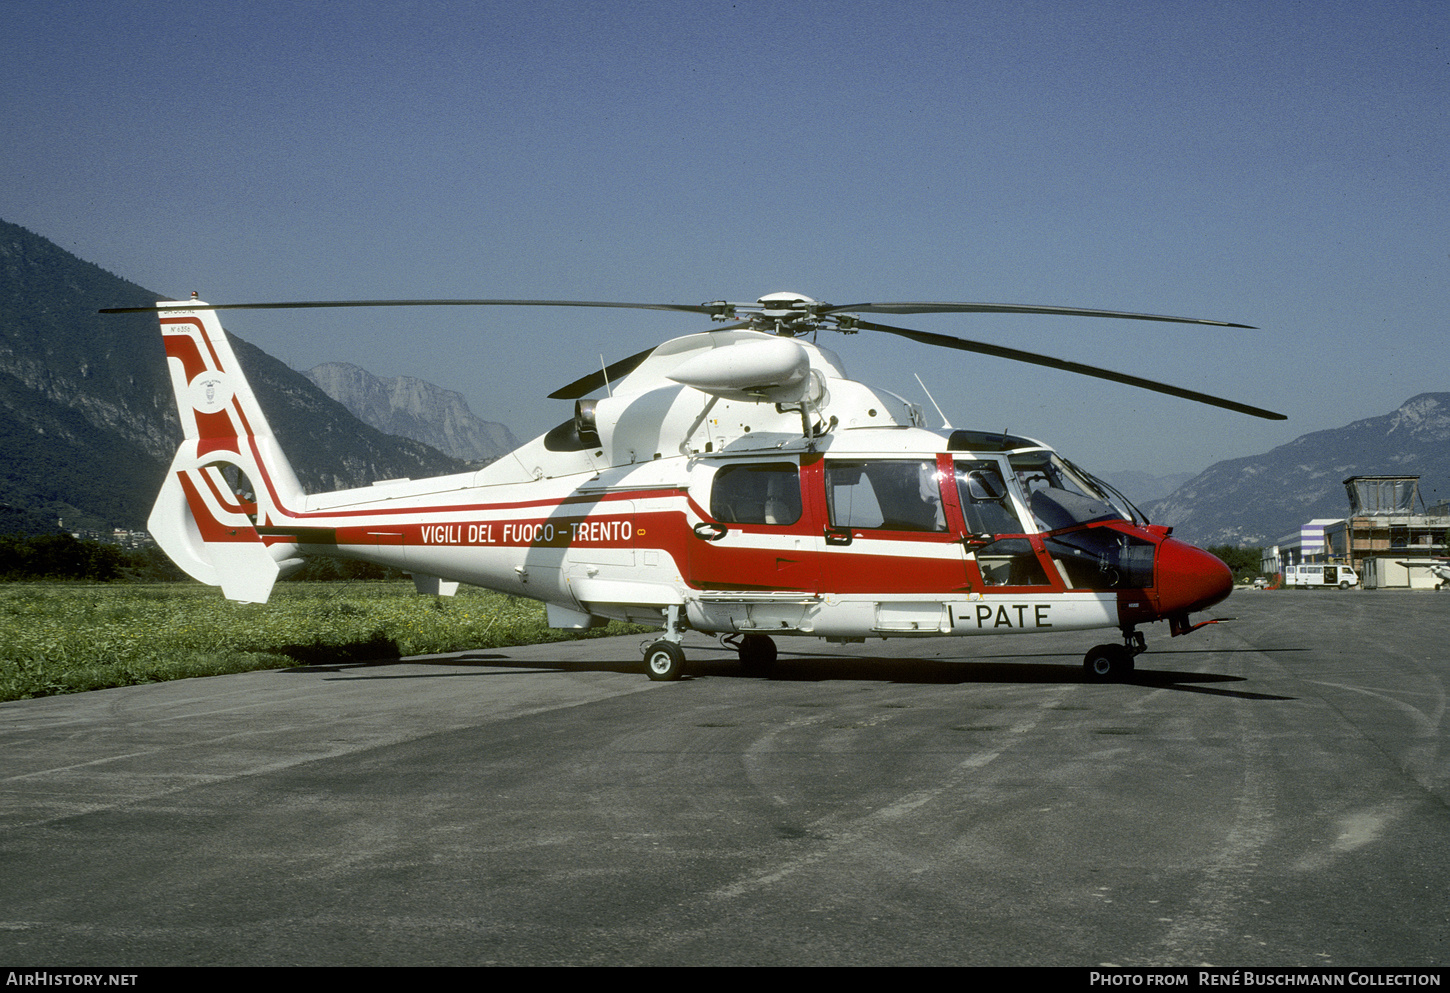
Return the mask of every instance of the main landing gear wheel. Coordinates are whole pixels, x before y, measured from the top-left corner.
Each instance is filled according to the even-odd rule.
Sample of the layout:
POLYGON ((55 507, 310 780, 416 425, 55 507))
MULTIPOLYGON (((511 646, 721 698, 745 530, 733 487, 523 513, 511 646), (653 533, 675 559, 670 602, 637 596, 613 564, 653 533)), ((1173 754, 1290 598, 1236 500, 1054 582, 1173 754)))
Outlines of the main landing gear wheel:
POLYGON ((738 648, 739 659, 744 670, 752 674, 762 674, 769 671, 774 665, 777 659, 777 649, 773 640, 767 635, 750 634, 743 637, 738 648))
POLYGON ((654 681, 670 681, 677 680, 682 676, 685 660, 685 653, 679 645, 672 642, 661 640, 650 645, 645 654, 645 667, 648 678, 654 681))
POLYGON ((1088 678, 1096 682, 1106 682, 1119 681, 1127 677, 1134 669, 1133 653, 1124 645, 1106 644, 1097 646, 1086 653, 1083 664, 1088 678))

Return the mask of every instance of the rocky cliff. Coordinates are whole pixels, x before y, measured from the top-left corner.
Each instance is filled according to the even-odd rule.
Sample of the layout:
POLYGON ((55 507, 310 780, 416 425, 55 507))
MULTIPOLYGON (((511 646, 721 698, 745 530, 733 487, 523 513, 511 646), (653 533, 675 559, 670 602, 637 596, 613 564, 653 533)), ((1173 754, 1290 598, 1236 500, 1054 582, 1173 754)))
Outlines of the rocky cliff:
POLYGON ((385 432, 425 443, 456 458, 479 463, 489 462, 518 447, 518 443, 506 425, 483 420, 473 413, 461 394, 412 377, 380 378, 357 366, 345 363, 326 363, 304 373, 311 381, 365 423, 385 432))

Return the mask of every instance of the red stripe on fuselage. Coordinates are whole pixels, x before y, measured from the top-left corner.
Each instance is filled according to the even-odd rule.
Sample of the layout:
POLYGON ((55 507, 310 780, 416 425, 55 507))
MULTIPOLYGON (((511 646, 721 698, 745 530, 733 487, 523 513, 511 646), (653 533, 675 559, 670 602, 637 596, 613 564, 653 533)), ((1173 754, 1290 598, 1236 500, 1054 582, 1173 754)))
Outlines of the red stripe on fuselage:
POLYGON ((255 513, 255 505, 248 506, 244 505, 238 496, 232 492, 229 485, 223 486, 218 486, 218 478, 225 484, 225 479, 220 477, 215 471, 209 471, 203 467, 200 474, 219 504, 227 511, 245 516, 249 513, 255 513))
POLYGON ((235 425, 228 410, 223 409, 210 414, 198 410, 193 412, 197 424, 200 437, 205 440, 213 441, 219 439, 234 440, 239 436, 235 425))
POLYGON ((243 542, 260 540, 252 527, 233 529, 216 520, 200 491, 194 485, 187 472, 179 472, 178 476, 194 520, 202 537, 204 542, 243 542))
MULTIPOLYGON (((492 512, 535 508, 576 506, 582 504, 598 504, 639 499, 669 497, 684 494, 681 488, 657 488, 637 491, 617 491, 604 494, 588 494, 524 501, 469 504, 448 504, 408 507, 377 507, 352 510, 320 510, 288 513, 297 519, 317 520, 334 518, 389 517, 404 515, 449 514, 492 512)), ((252 451, 265 479, 267 470, 254 441, 252 451)), ((269 478, 268 489, 272 492, 269 478)))
POLYGON ((195 339, 192 335, 182 332, 168 332, 163 334, 163 342, 166 355, 181 362, 185 379, 189 383, 206 368, 195 339))
MULTIPOLYGON (((211 358, 212 368, 219 371, 225 371, 207 335, 201 319, 194 317, 161 317, 160 321, 164 335, 166 325, 178 326, 187 325, 195 329, 196 335, 206 346, 207 351, 211 358)), ((193 377, 189 374, 188 381, 193 377)), ((193 336, 186 334, 189 338, 193 336)))

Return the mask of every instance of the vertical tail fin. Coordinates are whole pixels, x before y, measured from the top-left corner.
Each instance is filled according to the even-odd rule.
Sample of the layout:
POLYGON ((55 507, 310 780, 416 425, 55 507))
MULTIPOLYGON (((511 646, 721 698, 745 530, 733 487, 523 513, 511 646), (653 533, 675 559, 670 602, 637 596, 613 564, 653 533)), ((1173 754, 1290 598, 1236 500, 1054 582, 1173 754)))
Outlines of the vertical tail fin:
POLYGON ((304 493, 280 449, 229 344, 215 312, 200 301, 161 302, 160 324, 184 437, 147 524, 162 549, 188 574, 207 584, 220 586, 228 599, 265 603, 278 576, 301 565, 295 543, 264 540, 256 528, 283 525, 302 507, 304 493))

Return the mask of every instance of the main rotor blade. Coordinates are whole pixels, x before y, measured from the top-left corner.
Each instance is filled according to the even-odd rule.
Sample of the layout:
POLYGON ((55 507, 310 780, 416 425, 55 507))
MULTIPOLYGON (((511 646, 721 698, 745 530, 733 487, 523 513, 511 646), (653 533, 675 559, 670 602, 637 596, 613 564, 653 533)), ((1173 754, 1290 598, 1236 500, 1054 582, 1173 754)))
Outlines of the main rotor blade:
MULTIPOLYGON (((512 306, 644 309, 706 314, 725 312, 726 306, 709 304, 691 305, 584 301, 513 299, 416 299, 412 300, 361 300, 276 302, 198 305, 199 309, 216 310, 251 309, 306 309, 372 307, 470 306, 512 306)), ((105 314, 168 312, 176 307, 147 307, 104 308, 98 312, 105 314)))
POLYGON ((639 366, 650 356, 657 346, 651 346, 650 348, 615 362, 602 369, 579 379, 547 395, 552 399, 566 399, 577 400, 610 383, 616 382, 639 366))
POLYGON ((1229 322, 1151 314, 1049 306, 983 303, 904 302, 900 303, 864 303, 840 306, 832 305, 818 310, 821 315, 846 312, 906 314, 945 313, 984 313, 1031 314, 1109 318, 1206 325, 1210 326, 1255 329, 1253 326, 1229 322))
POLYGON ((910 329, 858 321, 855 326, 863 329, 885 332, 927 344, 955 349, 1028 363, 1106 380, 1178 397, 1270 420, 1285 420, 1286 415, 1127 374, 1011 348, 910 329))
MULTIPOLYGON (((594 372, 563 387, 548 395, 552 399, 579 399, 609 383, 614 383, 637 368, 659 346, 653 346, 648 349, 617 361, 599 371, 594 372)), ((750 322, 746 321, 717 328, 710 328, 706 333, 741 329, 750 327, 750 322)))

